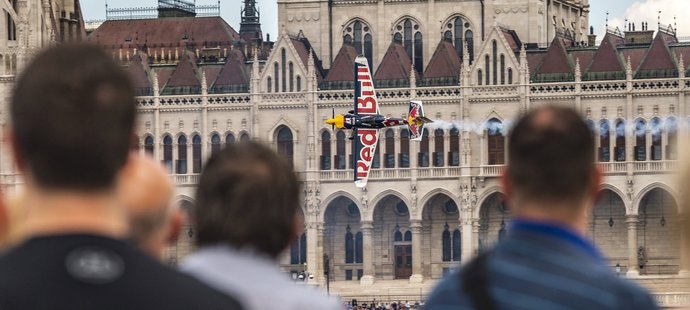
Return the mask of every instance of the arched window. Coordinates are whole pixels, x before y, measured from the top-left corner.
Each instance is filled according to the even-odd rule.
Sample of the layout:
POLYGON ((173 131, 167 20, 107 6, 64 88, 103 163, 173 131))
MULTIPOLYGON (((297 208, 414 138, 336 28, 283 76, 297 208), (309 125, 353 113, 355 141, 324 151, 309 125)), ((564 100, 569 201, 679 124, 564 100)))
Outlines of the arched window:
POLYGON ((198 135, 194 135, 192 139, 192 144, 193 166, 193 173, 201 173, 201 169, 202 165, 201 160, 202 155, 201 152, 202 144, 201 137, 198 135))
POLYGON ((274 92, 279 92, 279 76, 280 71, 279 70, 279 66, 277 62, 275 63, 274 64, 274 75, 275 79, 274 88, 274 92))
POLYGON ((298 92, 301 92, 302 89, 301 84, 301 77, 298 75, 296 78, 296 87, 298 92))
POLYGON ((321 165, 321 170, 331 170, 331 134, 327 131, 323 131, 321 137, 321 155, 320 159, 321 165))
POLYGON ((363 263, 363 236, 362 232, 359 232, 355 234, 355 263, 359 264, 363 263))
POLYGON ((482 70, 480 69, 478 70, 477 71, 477 84, 481 86, 482 84, 483 86, 483 77, 482 70))
POLYGON ((497 119, 493 118, 487 122, 487 143, 488 165, 503 165, 505 162, 505 146, 504 127, 501 121, 497 119))
POLYGON ((445 24, 444 37, 445 40, 452 43, 458 56, 462 59, 464 55, 463 54, 463 42, 466 42, 466 40, 471 39, 472 31, 468 29, 471 27, 470 23, 466 20, 459 16, 454 16, 447 20, 445 24))
POLYGON ((281 126, 278 130, 277 135, 277 145, 278 149, 277 150, 279 155, 287 160, 291 165, 293 162, 293 136, 292 132, 289 128, 285 126, 281 126))
POLYGON ((459 150, 460 150, 460 143, 459 131, 457 127, 452 127, 450 130, 450 149, 448 155, 448 162, 450 166, 459 166, 460 164, 459 150))
POLYGON ((470 60, 470 64, 472 64, 474 59, 474 48, 473 31, 469 30, 468 29, 465 33, 465 39, 467 46, 470 60))
POLYGON ((395 42, 402 43, 403 47, 413 63, 416 71, 419 73, 423 73, 423 67, 424 63, 423 58, 423 37, 420 25, 410 18, 405 18, 396 25, 394 29, 394 34, 393 38, 395 42))
POLYGON ((285 48, 281 48, 281 88, 282 92, 286 92, 287 85, 286 80, 286 52, 285 48))
POLYGON ((452 254, 453 256, 452 260, 455 261, 460 261, 461 257, 461 233, 459 229, 455 229, 453 233, 452 244, 452 254))
POLYGON ((295 265, 302 265, 306 262, 307 244, 306 237, 306 233, 302 233, 299 238, 298 238, 291 244, 290 253, 290 264, 295 265))
POLYGON ((421 167, 429 167, 429 139, 428 130, 423 130, 422 137, 422 139, 420 143, 420 151, 418 155, 418 166, 421 167))
POLYGON ((249 135, 245 132, 246 133, 242 133, 240 137, 240 142, 248 142, 250 139, 249 135))
POLYGON ((388 129, 385 133, 385 152, 384 156, 385 160, 384 165, 385 168, 395 168, 395 140, 394 133, 393 129, 388 129))
POLYGON ((410 232, 409 230, 405 232, 404 237, 404 241, 409 242, 407 241, 412 241, 412 235, 411 230, 410 232))
POLYGON ((374 156, 372 160, 372 163, 371 168, 378 169, 381 167, 381 161, 380 157, 381 149, 382 147, 377 146, 375 150, 374 151, 374 156))
POLYGON ((168 172, 168 173, 172 173, 173 163, 173 142, 172 138, 168 135, 166 135, 163 140, 163 162, 165 167, 168 172))
POLYGON ((635 125, 636 147, 635 145, 634 159, 637 161, 646 161, 646 122, 641 119, 636 121, 635 125))
POLYGON ((396 230, 394 234, 394 242, 401 242, 403 241, 403 237, 402 233, 398 230, 396 230))
POLYGON ((505 85, 505 57, 504 55, 500 55, 500 83, 501 85, 505 85))
POLYGON ((153 156, 154 150, 154 141, 152 136, 146 136, 144 143, 145 144, 144 147, 145 153, 148 155, 153 156))
POLYGON ((289 90, 290 92, 294 92, 294 67, 292 62, 289 62, 289 90))
POLYGON ((407 168, 410 166, 409 159, 410 150, 409 147, 409 129, 405 128, 401 130, 400 137, 400 144, 399 163, 399 167, 403 168, 407 168))
POLYGON ((666 158, 670 160, 674 160, 677 159, 678 132, 678 120, 674 117, 669 117, 666 121, 665 128, 666 126, 667 135, 666 158))
POLYGON ((615 161, 626 161, 625 130, 625 121, 621 119, 616 121, 615 134, 616 134, 615 141, 615 161))
POLYGON ((498 83, 498 64, 497 45, 497 41, 493 39, 492 44, 492 50, 493 70, 492 74, 493 78, 493 85, 497 85, 498 83))
POLYGON ((610 162, 610 126, 608 120, 601 120, 599 124, 599 137, 600 141, 599 154, 599 162, 610 162))
POLYGON ((187 139, 185 135, 180 135, 178 138, 178 156, 176 168, 176 174, 186 174, 187 172, 187 139))
POLYGON ((268 77, 267 80, 267 91, 268 93, 272 92, 272 81, 271 77, 268 77))
POLYGON ((490 70, 490 59, 489 55, 485 55, 485 84, 487 85, 491 85, 490 70))
POLYGON ((447 262, 451 261, 451 235, 450 233, 448 224, 446 223, 444 227, 444 229, 442 233, 442 261, 447 262))
POLYGON ((228 133, 226 136, 226 144, 230 144, 235 142, 235 138, 233 134, 232 133, 228 133))
POLYGON ((217 134, 213 134, 211 138, 211 154, 214 155, 220 151, 221 147, 221 140, 219 135, 217 134))
POLYGON ((434 158, 433 163, 435 167, 443 167, 444 165, 445 148, 444 133, 443 129, 440 128, 435 130, 434 135, 434 142, 435 150, 433 156, 434 158))
POLYGON ((346 169, 346 147, 345 134, 343 130, 339 130, 336 134, 336 154, 334 159, 335 169, 346 169))
POLYGON ((508 68, 508 84, 513 84, 513 73, 512 68, 508 68))
POLYGON ((7 40, 9 41, 13 41, 17 40, 17 31, 15 22, 12 18, 9 12, 5 12, 7 24, 7 40))
POLYGON ((354 20, 345 27, 343 33, 343 39, 344 43, 353 45, 358 54, 364 55, 370 65, 371 68, 375 68, 372 61, 373 50, 372 43, 372 35, 371 30, 368 24, 361 20, 354 20))
POLYGON ((662 160, 662 128, 661 121, 657 116, 650 121, 650 128, 652 141, 651 152, 650 154, 651 160, 662 160))
POLYGON ((349 225, 348 225, 346 229, 345 240, 345 263, 348 264, 354 263, 355 249, 354 235, 351 233, 351 229, 349 225))

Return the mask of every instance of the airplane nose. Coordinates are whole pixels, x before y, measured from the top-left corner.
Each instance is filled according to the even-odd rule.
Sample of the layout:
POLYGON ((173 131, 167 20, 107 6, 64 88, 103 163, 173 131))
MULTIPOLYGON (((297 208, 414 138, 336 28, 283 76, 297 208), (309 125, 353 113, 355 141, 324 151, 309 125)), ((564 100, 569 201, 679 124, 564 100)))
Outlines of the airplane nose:
POLYGON ((336 123, 336 119, 334 118, 332 118, 325 121, 325 123, 329 125, 335 125, 336 123))

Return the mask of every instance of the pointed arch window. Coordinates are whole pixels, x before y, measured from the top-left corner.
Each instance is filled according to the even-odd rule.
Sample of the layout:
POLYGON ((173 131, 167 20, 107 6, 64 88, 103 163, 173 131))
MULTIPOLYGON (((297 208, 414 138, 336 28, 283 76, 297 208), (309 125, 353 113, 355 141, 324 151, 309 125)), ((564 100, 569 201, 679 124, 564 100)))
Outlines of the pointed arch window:
POLYGON ((355 263, 359 264, 363 263, 363 236, 362 232, 357 232, 355 235, 355 263))
POLYGON ((144 150, 147 155, 152 156, 153 156, 154 150, 154 140, 152 136, 146 136, 144 142, 144 150))
POLYGON ((599 139, 600 145, 598 155, 599 153, 599 162, 610 162, 610 126, 608 120, 601 120, 599 123, 599 139))
POLYGON ((393 129, 388 129, 385 133, 385 150, 384 159, 385 157, 384 166, 386 168, 395 168, 395 140, 394 133, 393 129))
POLYGON ((178 138, 178 156, 176 168, 176 174, 186 174, 187 172, 187 139, 185 135, 180 135, 178 138))
POLYGON ((168 135, 166 135, 163 139, 163 163, 168 173, 172 173, 173 169, 173 142, 172 138, 168 135))
POLYGON ((410 166, 409 157, 410 152, 409 143, 409 129, 405 128, 401 130, 400 136, 400 147, 399 160, 398 158, 399 163, 399 167, 403 168, 407 168, 410 166))
POLYGON ((615 128, 615 150, 614 148, 615 156, 615 161, 626 161, 626 145, 625 121, 621 119, 616 121, 615 128))
POLYGON ((403 240, 403 236, 401 231, 397 230, 394 233, 394 242, 402 242, 403 240))
POLYGON ((446 223, 444 227, 444 229, 442 233, 442 261, 446 262, 450 262, 452 258, 451 257, 451 233, 450 233, 448 224, 446 223))
POLYGON ((411 230, 410 232, 409 230, 404 233, 404 241, 407 242, 412 241, 412 235, 411 230))
POLYGON ((493 39, 492 44, 492 58, 493 64, 492 62, 493 70, 492 74, 493 80, 493 85, 497 85, 498 83, 498 68, 497 41, 493 39))
POLYGON ((487 85, 491 85, 490 72, 490 57, 489 55, 485 55, 485 84, 487 85))
POLYGON ((652 142, 650 155, 650 159, 655 161, 662 160, 662 128, 661 121, 657 116, 650 121, 650 127, 652 142))
POLYGON ((331 134, 327 131, 323 131, 321 137, 321 155, 320 159, 321 163, 321 170, 331 170, 331 134))
POLYGON ((246 133, 242 133, 240 137, 240 142, 246 142, 250 140, 250 139, 249 135, 245 132, 246 133))
POLYGON ((274 92, 279 92, 279 78, 280 74, 278 62, 274 63, 274 75, 275 79, 274 86, 274 92))
POLYGON ((487 143, 488 165, 501 165, 505 164, 505 146, 504 127, 501 121, 497 119, 493 118, 487 122, 487 143))
POLYGON ((214 155, 220 151, 221 147, 221 139, 219 135, 217 134, 213 134, 211 138, 211 154, 214 155))
POLYGON ((296 84, 297 92, 301 92, 302 88, 301 83, 301 76, 298 75, 296 78, 296 84))
POLYGON ((235 137, 232 133, 228 133, 225 140, 226 144, 230 144, 235 142, 235 137))
POLYGON ((351 22, 344 28, 343 35, 343 43, 353 45, 358 54, 364 55, 370 65, 371 68, 374 68, 372 56, 373 56, 372 33, 369 25, 364 21, 358 19, 351 22))
POLYGON ((423 36, 420 25, 415 21, 410 18, 405 18, 398 23, 394 28, 393 42, 394 41, 402 44, 411 61, 413 62, 415 70, 419 73, 423 72, 424 65, 423 56, 423 36))
POLYGON ((666 121, 665 128, 666 126, 667 135, 666 158, 670 160, 674 160, 677 159, 678 132, 678 120, 674 117, 669 117, 666 121))
POLYGON ((434 159, 433 163, 435 167, 444 167, 445 144, 444 129, 439 128, 434 131, 434 144, 435 150, 433 154, 434 159))
POLYGON ((335 169, 341 169, 339 170, 345 169, 346 165, 346 147, 345 134, 343 130, 339 130, 336 134, 336 154, 334 158, 335 169))
POLYGON ((198 135, 194 135, 192 138, 192 145, 193 167, 193 173, 201 173, 202 161, 201 156, 202 158, 201 149, 202 144, 201 137, 198 135))
POLYGON ((637 161, 646 161, 646 130, 647 126, 645 121, 641 119, 636 121, 635 126, 636 145, 634 151, 634 159, 637 161))
POLYGON ((468 29, 465 33, 465 39, 468 49, 470 64, 472 64, 474 59, 474 44, 473 31, 468 29))
POLYGON ((512 68, 508 68, 507 75, 508 73, 508 84, 513 84, 513 73, 512 68))
POLYGON ((345 241, 345 263, 348 264, 354 263, 355 259, 355 243, 354 236, 352 233, 349 224, 346 228, 345 241))
POLYGON ((501 85, 505 85, 505 57, 504 55, 500 55, 500 83, 501 85))
POLYGON ((479 86, 483 85, 483 73, 481 69, 478 69, 477 72, 477 83, 479 86))
POLYGON ((291 130, 286 126, 282 126, 278 129, 277 136, 277 150, 279 155, 284 158, 289 162, 287 163, 293 164, 293 135, 291 130))
POLYGON ((461 233, 459 229, 455 229, 453 232, 452 245, 452 260, 455 261, 460 261, 461 257, 461 233))
POLYGON ((418 166, 421 167, 429 167, 429 137, 428 130, 423 130, 422 137, 422 139, 420 143, 420 151, 418 157, 418 166))
POLYGON ((294 67, 292 62, 289 62, 289 90, 290 92, 294 92, 294 67))
MULTIPOLYGON (((464 55, 463 46, 463 42, 468 43, 473 39, 472 36, 471 25, 469 21, 460 16, 453 16, 447 20, 445 24, 444 37, 445 40, 453 44, 457 55, 462 59, 464 55)), ((473 49, 471 48, 468 45, 468 50, 470 51, 473 49)), ((470 55, 474 55, 471 51, 470 55)))
POLYGON ((268 77, 267 80, 267 91, 268 93, 272 92, 272 81, 271 77, 268 77))
POLYGON ((287 72, 286 71, 286 52, 285 48, 281 48, 281 88, 282 92, 286 92, 287 87, 286 76, 287 72))
POLYGON ((459 166, 460 164, 459 149, 460 151, 460 140, 459 131, 457 127, 452 127, 450 130, 450 149, 448 153, 448 164, 451 166, 459 166))
POLYGON ((380 147, 376 146, 378 147, 374 150, 374 156, 372 160, 372 164, 371 168, 378 169, 381 167, 381 158, 380 160, 381 147, 380 147))
POLYGON ((290 253, 290 265, 302 265, 306 263, 307 244, 306 237, 306 233, 302 233, 299 238, 298 238, 291 244, 290 253))

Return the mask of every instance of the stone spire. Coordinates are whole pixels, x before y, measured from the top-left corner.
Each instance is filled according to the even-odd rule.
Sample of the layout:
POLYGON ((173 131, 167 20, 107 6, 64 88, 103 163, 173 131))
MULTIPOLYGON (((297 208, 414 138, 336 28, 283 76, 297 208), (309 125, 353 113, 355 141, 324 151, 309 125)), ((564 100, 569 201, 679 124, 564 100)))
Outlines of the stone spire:
POLYGON ((684 78, 685 76, 685 68, 684 59, 682 54, 681 53, 678 60, 678 64, 679 78, 684 78))
POLYGON ((256 0, 244 0, 244 7, 241 12, 241 18, 239 34, 242 39, 251 44, 258 41, 262 41, 262 33, 260 21, 260 15, 258 10, 256 6, 256 0))
POLYGON ((580 64, 579 57, 576 58, 575 69, 575 80, 577 81, 581 81, 581 69, 580 64))
POLYGON ((633 76, 632 70, 631 59, 629 55, 626 60, 625 68, 626 72, 627 79, 632 79, 632 74, 633 76))

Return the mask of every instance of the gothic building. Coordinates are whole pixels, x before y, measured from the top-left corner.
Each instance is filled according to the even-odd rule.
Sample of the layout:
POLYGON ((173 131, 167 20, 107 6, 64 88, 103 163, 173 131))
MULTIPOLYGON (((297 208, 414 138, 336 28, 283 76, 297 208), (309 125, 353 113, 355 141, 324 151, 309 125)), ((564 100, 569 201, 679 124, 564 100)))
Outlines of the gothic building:
MULTIPOLYGON (((672 174, 677 168, 678 146, 690 127, 690 112, 685 94, 690 88, 690 43, 679 41, 672 26, 655 31, 609 30, 598 46, 593 35, 587 35, 589 7, 587 0, 443 1, 304 1, 284 0, 278 2, 280 33, 274 42, 262 41, 258 12, 252 0, 246 0, 239 34, 219 17, 179 17, 107 21, 87 37, 121 61, 137 86, 139 107, 138 142, 134 148, 163 162, 176 185, 176 203, 188 210, 193 209, 195 188, 204 160, 226 144, 253 138, 269 144, 292 162, 303 184, 304 233, 286 252, 280 263, 286 272, 312 274, 311 285, 330 285, 331 291, 347 298, 420 300, 442 276, 499 240, 508 230, 510 207, 504 202, 498 180, 506 165, 506 138, 513 120, 527 109, 549 103, 567 105, 580 111, 596 135, 598 166, 606 175, 587 235, 606 252, 611 269, 652 289, 663 305, 681 299, 681 276, 688 270, 681 257, 678 212, 679 189, 672 174), (370 59, 383 115, 404 116, 410 98, 424 101, 427 116, 437 121, 426 130, 422 142, 411 142, 406 128, 383 130, 367 188, 354 187, 349 132, 333 130, 323 122, 334 110, 349 111, 353 98, 353 60, 360 53, 370 59)), ((168 251, 173 263, 190 251, 195 228, 189 222, 180 241, 168 251)), ((6 187, 20 186, 9 165, 3 167, 6 187)))

